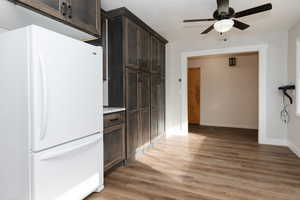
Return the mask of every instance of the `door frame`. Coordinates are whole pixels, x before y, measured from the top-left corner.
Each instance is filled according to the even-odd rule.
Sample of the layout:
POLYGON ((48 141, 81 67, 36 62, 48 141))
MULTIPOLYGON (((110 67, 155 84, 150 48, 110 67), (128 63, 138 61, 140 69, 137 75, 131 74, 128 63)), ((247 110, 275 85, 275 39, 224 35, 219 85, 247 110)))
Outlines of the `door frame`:
POLYGON ((180 106, 181 104, 180 113, 180 123, 181 132, 184 136, 188 134, 188 114, 187 110, 188 102, 188 92, 187 94, 188 88, 187 80, 188 72, 188 58, 193 57, 213 55, 224 54, 242 53, 251 52, 258 52, 259 56, 259 115, 258 140, 259 144, 263 144, 267 143, 266 118, 266 100, 267 96, 265 95, 267 92, 266 85, 267 85, 268 53, 268 44, 263 44, 261 45, 246 46, 232 47, 217 49, 205 50, 185 52, 181 53, 181 99, 180 106))

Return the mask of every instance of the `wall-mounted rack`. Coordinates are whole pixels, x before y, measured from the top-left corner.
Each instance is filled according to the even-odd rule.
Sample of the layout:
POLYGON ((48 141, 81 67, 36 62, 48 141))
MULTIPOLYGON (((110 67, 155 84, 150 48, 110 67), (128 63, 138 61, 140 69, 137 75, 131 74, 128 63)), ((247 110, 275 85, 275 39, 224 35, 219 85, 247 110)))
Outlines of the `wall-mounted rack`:
POLYGON ((289 98, 287 99, 289 99, 291 104, 293 104, 293 100, 291 96, 286 92, 289 90, 295 90, 296 86, 295 88, 295 85, 284 85, 286 86, 282 86, 278 88, 278 89, 282 91, 285 96, 289 98))

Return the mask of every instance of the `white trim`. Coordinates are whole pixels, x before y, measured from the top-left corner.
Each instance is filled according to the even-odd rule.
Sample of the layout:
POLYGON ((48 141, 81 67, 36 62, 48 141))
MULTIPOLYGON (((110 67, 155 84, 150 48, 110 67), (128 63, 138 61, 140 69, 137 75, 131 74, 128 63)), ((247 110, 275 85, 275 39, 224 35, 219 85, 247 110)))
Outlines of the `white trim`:
POLYGON ((294 152, 300 159, 300 147, 299 147, 293 143, 289 141, 288 146, 292 152, 294 152))
POLYGON ((261 141, 260 144, 269 145, 282 146, 286 147, 288 146, 288 142, 286 140, 276 139, 265 139, 261 141))
POLYGON ((252 52, 259 52, 259 137, 258 139, 260 144, 272 144, 276 145, 286 143, 273 140, 267 140, 267 130, 266 123, 267 119, 266 114, 266 110, 267 104, 266 106, 267 91, 266 87, 267 77, 267 70, 268 66, 267 62, 268 56, 267 51, 268 53, 268 45, 264 44, 261 45, 246 46, 236 47, 232 47, 220 49, 204 50, 200 51, 184 52, 181 55, 181 69, 182 87, 181 92, 182 96, 181 101, 181 121, 183 129, 182 128, 183 132, 188 133, 188 126, 187 113, 185 113, 183 108, 186 107, 187 109, 187 78, 188 58, 192 57, 223 54, 239 53, 252 52))
POLYGON ((296 41, 296 116, 300 117, 300 39, 299 37, 296 41))

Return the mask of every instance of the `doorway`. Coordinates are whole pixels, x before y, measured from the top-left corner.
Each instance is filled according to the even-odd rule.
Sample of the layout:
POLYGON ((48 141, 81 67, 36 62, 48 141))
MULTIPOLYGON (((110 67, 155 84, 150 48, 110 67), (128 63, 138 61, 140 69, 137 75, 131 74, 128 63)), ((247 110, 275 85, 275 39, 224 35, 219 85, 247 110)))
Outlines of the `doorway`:
POLYGON ((201 78, 201 70, 198 66, 198 68, 189 68, 188 71, 188 119, 189 125, 200 125, 200 94, 201 86, 200 88, 201 78))
POLYGON ((249 52, 245 53, 223 54, 205 56, 193 57, 188 59, 188 104, 189 126, 193 127, 197 126, 215 128, 224 128, 230 130, 239 129, 238 132, 251 133, 257 137, 258 123, 258 52, 249 52))
POLYGON ((267 73, 267 59, 268 59, 267 55, 268 45, 255 45, 251 46, 232 47, 219 49, 205 50, 196 51, 188 52, 183 52, 181 56, 181 89, 182 87, 181 94, 181 102, 180 106, 181 118, 181 135, 188 135, 188 60, 190 57, 205 56, 223 54, 243 53, 252 52, 258 52, 259 56, 258 65, 259 65, 258 74, 258 92, 259 90, 258 101, 258 143, 263 144, 269 144, 266 135, 266 123, 267 119, 266 114, 266 105, 267 103, 265 94, 267 93, 266 85, 267 79, 266 81, 267 73))

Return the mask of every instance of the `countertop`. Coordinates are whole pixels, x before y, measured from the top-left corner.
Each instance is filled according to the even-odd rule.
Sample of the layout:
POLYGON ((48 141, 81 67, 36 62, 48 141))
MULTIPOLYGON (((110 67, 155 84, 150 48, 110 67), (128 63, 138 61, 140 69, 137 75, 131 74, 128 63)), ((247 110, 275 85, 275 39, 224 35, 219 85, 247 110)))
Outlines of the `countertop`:
POLYGON ((119 112, 124 111, 127 109, 120 107, 104 107, 103 113, 105 114, 109 114, 119 112))

